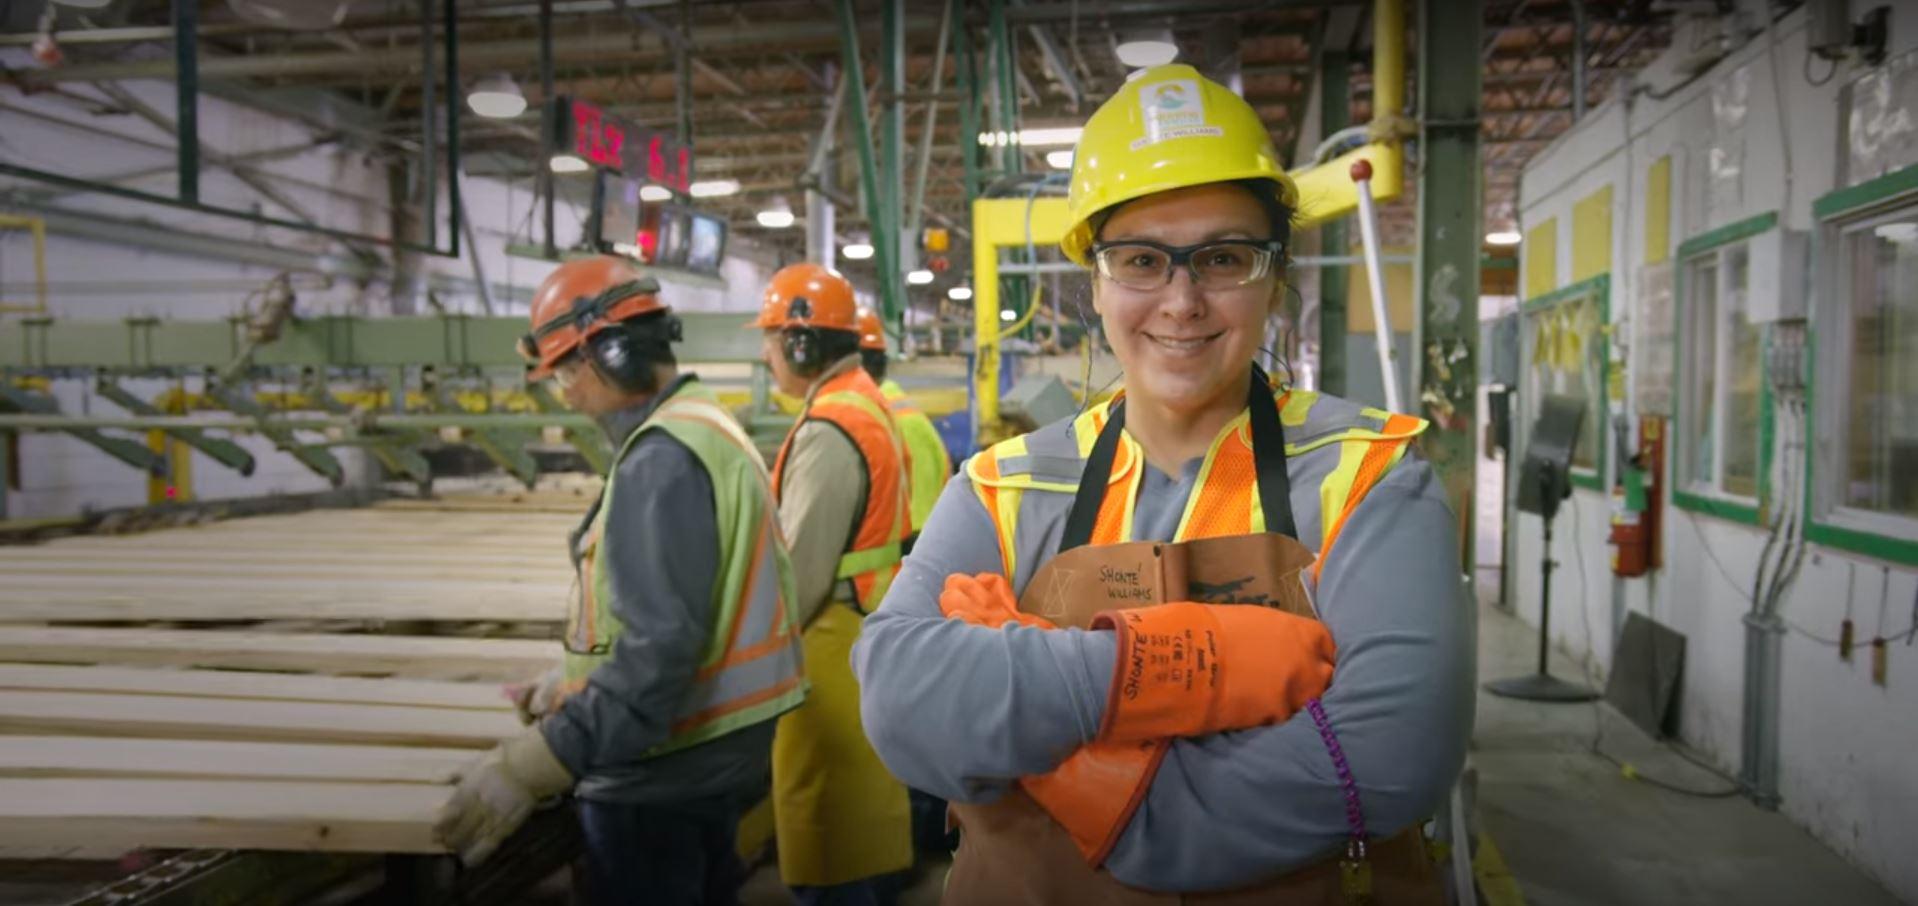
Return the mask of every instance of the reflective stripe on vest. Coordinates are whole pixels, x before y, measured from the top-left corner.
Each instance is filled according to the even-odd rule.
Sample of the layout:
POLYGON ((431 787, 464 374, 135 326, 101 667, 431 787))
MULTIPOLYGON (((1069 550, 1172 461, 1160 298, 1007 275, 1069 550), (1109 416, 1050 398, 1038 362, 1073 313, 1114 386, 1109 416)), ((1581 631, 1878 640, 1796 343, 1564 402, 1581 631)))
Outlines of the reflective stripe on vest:
POLYGON ((905 449, 910 479, 910 532, 916 534, 921 530, 952 472, 950 455, 933 422, 895 382, 885 381, 879 386, 888 402, 905 449))
POLYGON ((598 549, 606 519, 617 498, 614 492, 618 467, 645 431, 664 430, 689 449, 705 468, 712 482, 721 568, 713 589, 711 630, 689 693, 673 712, 669 739, 645 753, 647 758, 682 749, 771 718, 797 707, 805 697, 799 638, 788 603, 796 596, 790 562, 779 531, 765 467, 749 438, 704 387, 690 381, 662 403, 624 442, 607 477, 579 564, 577 593, 566 635, 565 692, 582 690, 590 674, 610 657, 614 644, 625 628, 612 608, 608 559, 598 549))
MULTIPOLYGON (((1314 580, 1350 512, 1403 456, 1408 442, 1428 426, 1422 419, 1365 408, 1309 391, 1291 390, 1275 399, 1288 439, 1286 451, 1296 485, 1301 473, 1310 472, 1318 484, 1316 507, 1294 495, 1302 533, 1315 517, 1319 528, 1314 580), (1321 458, 1302 466, 1303 455, 1322 450, 1321 458), (1321 478, 1315 473, 1336 461, 1321 478)), ((1031 572, 1038 564, 1020 562, 1044 550, 1048 525, 1037 526, 1022 546, 1018 529, 1027 491, 1049 492, 1042 497, 1073 494, 1094 440, 1106 421, 1109 403, 1100 403, 1067 424, 1057 424, 1000 443, 970 460, 966 467, 974 490, 997 527, 1005 574, 1021 588, 1019 568, 1031 572)), ((1265 531, 1251 448, 1248 413, 1242 413, 1222 429, 1208 449, 1178 525, 1174 541, 1265 531)), ((1128 435, 1116 452, 1108 482, 1114 485, 1103 501, 1093 532, 1094 543, 1114 543, 1132 539, 1133 514, 1143 473, 1143 453, 1128 435)), ((1060 501, 1057 508, 1062 515, 1069 501, 1060 501)))
POLYGON ((904 448, 881 392, 863 369, 853 367, 824 381, 778 451, 771 475, 775 494, 780 493, 784 470, 793 441, 806 421, 817 419, 835 424, 853 443, 865 465, 868 487, 864 511, 860 515, 849 546, 836 565, 836 579, 852 580, 856 609, 869 613, 883 597, 897 572, 910 522, 904 448))

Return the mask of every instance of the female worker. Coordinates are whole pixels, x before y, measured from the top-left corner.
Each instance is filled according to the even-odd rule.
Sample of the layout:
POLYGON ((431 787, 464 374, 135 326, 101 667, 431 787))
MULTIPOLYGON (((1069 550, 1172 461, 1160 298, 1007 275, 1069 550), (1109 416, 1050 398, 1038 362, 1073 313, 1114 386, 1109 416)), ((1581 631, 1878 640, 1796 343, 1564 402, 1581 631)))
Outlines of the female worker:
POLYGON ((890 770, 906 784, 952 800, 964 832, 945 895, 948 903, 1154 903, 1217 890, 1217 902, 1431 902, 1439 893, 1417 826, 1437 809, 1461 766, 1471 715, 1469 612, 1460 590, 1455 523, 1433 470, 1410 446, 1427 422, 1272 383, 1253 363, 1269 316, 1279 311, 1295 191, 1253 109, 1188 66, 1167 64, 1137 75, 1090 118, 1076 151, 1062 252, 1092 270, 1092 302, 1126 379, 1117 399, 981 452, 944 491, 911 555, 853 651, 868 737, 890 770), (1031 580, 1062 551, 1097 554, 1123 542, 1280 537, 1311 565, 1284 580, 1302 584, 1320 621, 1274 608, 1177 600, 1103 614, 1083 628, 1060 627, 1019 604, 1043 592, 1031 580))

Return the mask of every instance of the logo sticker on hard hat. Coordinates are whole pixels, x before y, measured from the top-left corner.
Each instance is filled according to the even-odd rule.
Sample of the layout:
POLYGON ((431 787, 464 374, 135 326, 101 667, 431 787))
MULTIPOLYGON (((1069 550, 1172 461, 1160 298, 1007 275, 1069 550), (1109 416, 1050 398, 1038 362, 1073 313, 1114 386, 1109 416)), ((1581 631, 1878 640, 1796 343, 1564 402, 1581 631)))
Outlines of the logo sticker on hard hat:
POLYGON ((811 303, 807 297, 801 296, 792 299, 787 312, 788 320, 803 321, 810 320, 813 316, 811 303))
POLYGON ((1129 144, 1133 151, 1173 138, 1223 135, 1222 129, 1205 123, 1203 102, 1199 84, 1196 80, 1172 80, 1143 87, 1138 98, 1144 115, 1145 135, 1129 144))

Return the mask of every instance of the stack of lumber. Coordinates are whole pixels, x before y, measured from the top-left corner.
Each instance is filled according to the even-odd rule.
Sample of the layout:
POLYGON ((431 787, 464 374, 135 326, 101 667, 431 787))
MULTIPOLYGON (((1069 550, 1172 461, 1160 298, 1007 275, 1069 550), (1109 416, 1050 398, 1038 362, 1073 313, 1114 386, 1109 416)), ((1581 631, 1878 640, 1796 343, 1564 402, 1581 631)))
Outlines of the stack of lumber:
POLYGON ((564 541, 590 497, 564 508, 545 498, 528 507, 415 504, 242 519, 134 536, 68 538, 37 546, 0 548, 0 847, 240 848, 413 853, 435 852, 430 825, 461 770, 519 725, 499 685, 535 677, 559 659, 558 633, 572 579, 564 541))

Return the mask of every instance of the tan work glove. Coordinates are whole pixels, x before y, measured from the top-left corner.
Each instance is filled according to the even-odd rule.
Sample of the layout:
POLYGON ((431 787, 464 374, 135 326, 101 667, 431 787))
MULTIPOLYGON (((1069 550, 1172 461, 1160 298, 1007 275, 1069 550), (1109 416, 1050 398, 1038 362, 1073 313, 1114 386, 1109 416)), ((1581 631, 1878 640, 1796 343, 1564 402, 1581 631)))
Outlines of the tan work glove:
POLYGON ((458 854, 467 867, 479 865, 528 818, 534 807, 542 800, 568 791, 575 780, 553 753, 536 725, 520 732, 489 751, 463 774, 451 798, 442 807, 433 830, 435 839, 458 854))
POLYGON ((530 683, 509 684, 502 687, 502 691, 513 704, 522 725, 531 725, 544 716, 556 710, 562 698, 562 687, 565 678, 563 668, 555 665, 530 683))

